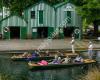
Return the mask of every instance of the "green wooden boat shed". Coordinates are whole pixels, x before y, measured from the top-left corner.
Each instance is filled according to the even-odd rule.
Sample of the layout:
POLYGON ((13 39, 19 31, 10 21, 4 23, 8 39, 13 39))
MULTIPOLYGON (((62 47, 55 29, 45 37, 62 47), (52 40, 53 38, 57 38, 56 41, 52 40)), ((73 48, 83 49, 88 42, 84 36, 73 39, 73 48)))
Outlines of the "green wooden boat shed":
POLYGON ((25 9, 23 13, 24 13, 24 18, 27 20, 28 24, 28 36, 32 36, 32 38, 45 38, 49 36, 49 35, 53 30, 55 26, 55 13, 54 8, 50 5, 43 1, 40 1, 40 2, 33 5, 25 9))
POLYGON ((59 36, 61 38, 67 37, 71 37, 71 36, 74 32, 76 36, 77 35, 76 39, 77 37, 78 39, 81 38, 82 28, 81 21, 81 17, 77 14, 75 10, 76 8, 73 4, 66 2, 65 2, 52 6, 47 3, 43 2, 45 1, 40 1, 40 2, 25 9, 23 13, 25 20, 27 20, 28 24, 28 36, 31 36, 33 38, 44 38, 49 37, 54 30, 55 30, 56 28, 59 33, 58 37, 59 36))
POLYGON ((3 36, 3 38, 7 39, 11 39, 15 38, 19 39, 23 39, 27 38, 27 22, 21 17, 14 15, 10 15, 12 16, 9 16, 5 18, 0 22, 1 23, 0 27, 1 25, 1 32, 3 36))
POLYGON ((59 33, 61 29, 61 31, 62 36, 60 34, 61 38, 63 36, 66 37, 71 37, 73 33, 75 36, 75 38, 79 38, 77 39, 81 38, 82 29, 82 25, 81 21, 82 23, 81 17, 77 14, 75 5, 74 5, 70 3, 65 2, 61 3, 57 5, 54 6, 55 10, 55 14, 56 18, 55 16, 56 20, 55 18, 56 24, 56 28, 60 29, 59 30, 59 33))
POLYGON ((34 38, 32 39, 39 38, 46 38, 50 36, 51 36, 51 34, 55 31, 59 32, 58 33, 57 36, 61 38, 67 37, 71 37, 73 33, 74 33, 77 39, 80 39, 81 37, 82 32, 82 28, 81 21, 82 23, 81 17, 77 14, 75 9, 77 8, 72 4, 67 2, 65 2, 52 6, 49 4, 43 1, 41 1, 31 6, 24 9, 22 15, 23 16, 12 15, 0 21, 1 30, 1 34, 2 33, 4 38, 9 39, 17 38, 19 39, 34 38))

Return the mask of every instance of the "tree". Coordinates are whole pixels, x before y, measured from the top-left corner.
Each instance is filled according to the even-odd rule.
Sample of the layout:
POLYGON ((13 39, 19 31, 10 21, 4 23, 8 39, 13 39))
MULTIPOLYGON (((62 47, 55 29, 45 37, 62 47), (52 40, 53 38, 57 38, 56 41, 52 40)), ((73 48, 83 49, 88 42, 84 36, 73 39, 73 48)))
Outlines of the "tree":
POLYGON ((93 23, 94 25, 94 36, 97 37, 98 37, 98 26, 100 23, 100 0, 72 0, 71 2, 75 4, 76 6, 77 4, 77 9, 78 13, 82 16, 83 20, 85 19, 88 24, 93 23))

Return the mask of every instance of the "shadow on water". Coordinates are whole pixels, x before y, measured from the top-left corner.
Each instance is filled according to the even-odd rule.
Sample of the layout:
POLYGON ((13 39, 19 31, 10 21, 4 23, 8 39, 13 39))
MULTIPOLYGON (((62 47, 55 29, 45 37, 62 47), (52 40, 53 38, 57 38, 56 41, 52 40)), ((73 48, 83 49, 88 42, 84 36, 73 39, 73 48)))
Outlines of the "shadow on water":
MULTIPOLYGON (((84 69, 81 67, 72 67, 64 69, 50 70, 36 71, 30 71, 28 68, 27 62, 19 61, 21 62, 13 61, 9 58, 13 55, 11 54, 0 54, 0 76, 4 76, 5 78, 5 74, 7 79, 0 79, 1 80, 75 80, 76 78, 76 76, 78 76, 82 74, 83 72, 84 74, 84 69)), ((99 57, 100 59, 100 56, 98 53, 99 57)), ((98 57, 97 58, 98 60, 98 57)))

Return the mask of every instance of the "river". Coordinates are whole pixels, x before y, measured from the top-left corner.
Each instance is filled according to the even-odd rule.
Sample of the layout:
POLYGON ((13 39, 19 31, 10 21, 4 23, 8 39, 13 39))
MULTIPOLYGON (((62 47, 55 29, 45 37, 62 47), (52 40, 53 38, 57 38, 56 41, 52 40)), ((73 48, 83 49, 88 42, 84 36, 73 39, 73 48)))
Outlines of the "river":
MULTIPOLYGON (((78 76, 82 75, 84 73, 84 69, 83 71, 82 67, 73 67, 62 69, 49 70, 35 71, 30 71, 28 67, 27 62, 23 61, 22 62, 20 61, 13 61, 9 58, 13 55, 11 54, 0 54, 0 74, 6 77, 7 78, 9 79, 3 79, 6 80, 78 80, 78 76)), ((96 58, 99 62, 100 60, 100 51, 96 52, 98 53, 96 58)), ((0 80, 2 80, 1 78, 0 80)))

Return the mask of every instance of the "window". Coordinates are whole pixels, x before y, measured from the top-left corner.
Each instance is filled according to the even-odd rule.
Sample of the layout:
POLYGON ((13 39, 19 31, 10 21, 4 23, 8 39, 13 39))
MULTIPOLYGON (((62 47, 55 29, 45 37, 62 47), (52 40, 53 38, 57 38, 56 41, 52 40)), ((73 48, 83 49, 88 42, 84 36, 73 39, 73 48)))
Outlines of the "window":
POLYGON ((39 12, 39 24, 43 24, 43 11, 41 9, 39 12))
POLYGON ((35 19, 35 11, 31 11, 31 18, 34 19, 35 19))
POLYGON ((67 17, 68 19, 67 18, 68 23, 71 23, 71 11, 67 11, 67 17))

